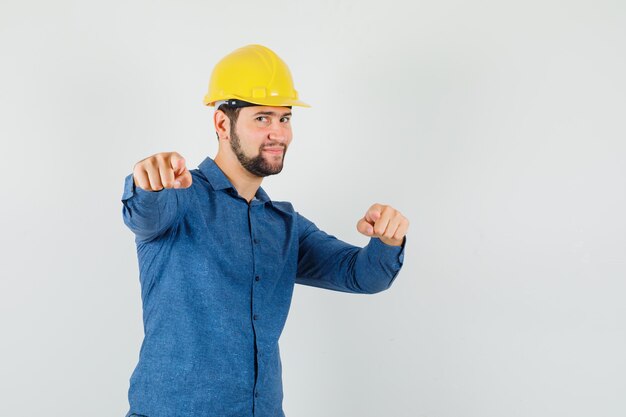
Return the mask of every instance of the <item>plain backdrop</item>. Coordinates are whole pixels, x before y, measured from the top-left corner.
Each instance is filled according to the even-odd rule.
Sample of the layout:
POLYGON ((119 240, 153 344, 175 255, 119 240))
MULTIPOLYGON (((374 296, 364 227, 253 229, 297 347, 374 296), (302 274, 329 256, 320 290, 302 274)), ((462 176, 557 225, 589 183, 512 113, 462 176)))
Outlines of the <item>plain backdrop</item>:
POLYGON ((128 380, 136 364, 143 335, 135 238, 122 222, 123 180, 137 161, 158 152, 179 151, 193 168, 217 151, 211 108, 202 105, 212 67, 230 51, 253 42, 269 46, 288 63, 301 98, 313 107, 293 109, 294 138, 282 174, 264 179, 263 186, 274 200, 285 200, 327 232, 362 247, 369 239, 356 231, 356 222, 376 202, 393 205, 410 219, 404 266, 393 286, 383 293, 359 296, 297 285, 280 345, 283 360, 284 408, 288 417, 462 417, 626 416, 626 166, 626 5, 622 0, 570 1, 291 1, 0 1, 0 111, 1 169, 0 242, 0 416, 122 416, 127 410, 128 380))

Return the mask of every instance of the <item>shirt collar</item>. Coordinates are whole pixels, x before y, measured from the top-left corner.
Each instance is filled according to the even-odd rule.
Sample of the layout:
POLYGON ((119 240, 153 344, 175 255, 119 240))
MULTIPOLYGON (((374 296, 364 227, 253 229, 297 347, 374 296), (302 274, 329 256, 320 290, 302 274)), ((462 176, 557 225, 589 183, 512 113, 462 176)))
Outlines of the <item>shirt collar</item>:
MULTIPOLYGON (((236 192, 235 188, 227 177, 211 157, 206 157, 205 159, 198 167, 207 179, 214 190, 221 190, 230 188, 236 192)), ((252 201, 257 200, 263 203, 268 202, 273 205, 270 198, 263 188, 259 186, 255 195, 252 201)))

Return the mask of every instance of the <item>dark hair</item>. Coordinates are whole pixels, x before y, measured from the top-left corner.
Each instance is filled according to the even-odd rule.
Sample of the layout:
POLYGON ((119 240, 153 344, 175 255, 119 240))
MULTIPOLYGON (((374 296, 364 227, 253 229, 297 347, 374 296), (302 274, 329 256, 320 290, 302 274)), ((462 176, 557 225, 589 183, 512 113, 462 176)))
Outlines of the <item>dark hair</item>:
MULTIPOLYGON (((236 107, 230 106, 226 104, 222 104, 218 109, 224 112, 230 121, 230 126, 231 132, 234 130, 240 111, 242 107, 236 107)), ((219 136, 216 131, 216 135, 219 143, 219 136)))

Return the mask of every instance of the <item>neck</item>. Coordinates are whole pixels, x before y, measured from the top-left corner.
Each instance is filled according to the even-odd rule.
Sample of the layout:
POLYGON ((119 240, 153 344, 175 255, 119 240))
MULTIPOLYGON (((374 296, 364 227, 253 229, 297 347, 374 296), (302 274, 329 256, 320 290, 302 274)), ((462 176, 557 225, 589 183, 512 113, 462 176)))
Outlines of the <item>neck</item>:
POLYGON ((216 164, 223 172, 233 185, 239 194, 249 202, 253 199, 263 179, 248 172, 239 162, 234 153, 226 153, 218 151, 214 161, 216 164))

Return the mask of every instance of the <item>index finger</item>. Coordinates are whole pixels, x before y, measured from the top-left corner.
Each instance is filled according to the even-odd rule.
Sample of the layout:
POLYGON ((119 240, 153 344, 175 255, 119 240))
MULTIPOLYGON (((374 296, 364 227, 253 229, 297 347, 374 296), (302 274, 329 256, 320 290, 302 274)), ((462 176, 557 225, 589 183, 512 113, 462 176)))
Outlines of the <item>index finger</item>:
POLYGON ((173 153, 170 158, 170 162, 171 166, 174 171, 176 176, 179 176, 185 169, 185 159, 180 155, 176 153, 173 153))
POLYGON ((365 215, 365 219, 373 225, 375 221, 379 219, 381 217, 382 211, 382 205, 378 204, 373 204, 367 211, 365 215))

